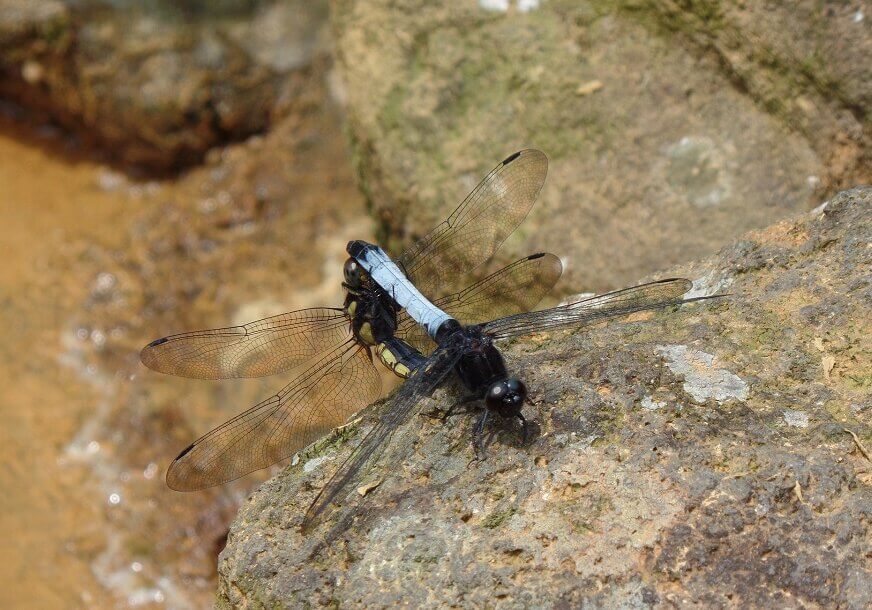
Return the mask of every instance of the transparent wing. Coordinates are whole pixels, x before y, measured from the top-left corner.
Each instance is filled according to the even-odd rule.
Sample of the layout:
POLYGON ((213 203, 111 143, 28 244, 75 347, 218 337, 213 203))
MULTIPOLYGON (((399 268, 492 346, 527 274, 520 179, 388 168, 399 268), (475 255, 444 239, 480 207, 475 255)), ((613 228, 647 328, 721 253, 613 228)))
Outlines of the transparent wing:
POLYGON ((239 326, 190 332, 165 337, 152 342, 141 351, 141 360, 147 367, 162 373, 191 378, 214 379, 267 376, 294 368, 317 354, 328 351, 345 341, 348 336, 349 321, 340 308, 312 308, 282 314, 239 326))
POLYGON ((380 392, 380 378, 365 349, 355 343, 350 334, 347 340, 319 358, 279 392, 205 435, 188 447, 172 462, 167 473, 167 483, 170 488, 181 491, 193 491, 224 483, 287 458, 347 420, 349 416, 377 398, 380 392))
POLYGON ((482 331, 496 339, 506 338, 569 326, 584 326, 641 311, 661 308, 715 297, 705 297, 690 299, 682 299, 682 295, 691 289, 692 284, 688 279, 674 278, 649 283, 592 297, 554 308, 508 316, 483 324, 482 331))
MULTIPOLYGON (((547 253, 539 253, 519 260, 459 292, 436 300, 435 305, 465 325, 481 323, 501 317, 528 311, 534 308, 553 287, 562 273, 562 264, 557 256, 547 253)), ((435 346, 424 328, 418 324, 403 309, 398 316, 398 328, 396 334, 425 354, 430 353, 435 346)))
POLYGON ((377 458, 395 429, 404 422, 422 397, 429 395, 450 372, 460 356, 461 351, 454 347, 440 347, 423 366, 414 373, 399 389, 391 400, 390 409, 382 415, 378 422, 341 466, 319 493, 308 510, 303 522, 303 530, 307 532, 337 507, 333 504, 337 496, 353 481, 368 462, 377 458))
POLYGON ((405 252, 399 259, 400 266, 423 294, 432 300, 440 297, 447 293, 452 283, 489 259, 504 241, 524 219, 534 203, 544 183, 547 172, 548 160, 543 152, 527 148, 511 155, 490 172, 449 217, 405 252))

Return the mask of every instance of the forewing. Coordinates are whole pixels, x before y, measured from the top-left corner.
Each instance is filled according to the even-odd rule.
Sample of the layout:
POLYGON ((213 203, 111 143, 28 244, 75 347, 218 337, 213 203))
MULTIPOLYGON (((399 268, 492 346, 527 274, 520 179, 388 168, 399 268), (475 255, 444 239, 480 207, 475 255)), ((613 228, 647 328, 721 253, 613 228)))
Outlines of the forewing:
POLYGON ((425 296, 433 300, 447 293, 452 283, 489 259, 503 242, 524 219, 534 203, 544 183, 548 164, 546 155, 539 150, 528 149, 514 153, 492 170, 448 218, 410 248, 400 257, 399 262, 409 278, 425 296))
MULTIPOLYGON (((562 274, 562 264, 557 256, 547 253, 539 253, 519 260, 457 293, 443 297, 435 301, 435 305, 465 325, 483 323, 493 319, 532 310, 552 288, 562 274)), ((424 328, 418 324, 403 309, 398 316, 397 336, 407 341, 423 353, 428 354, 435 346, 424 328)))
POLYGON ((636 312, 661 308, 709 298, 682 299, 682 295, 690 289, 692 284, 688 279, 674 278, 649 283, 592 297, 550 309, 508 316, 485 323, 482 328, 484 332, 496 339, 506 338, 569 326, 582 327, 612 318, 624 316, 636 312))
POLYGON ((141 351, 141 361, 148 367, 159 372, 188 378, 214 379, 267 376, 294 368, 317 354, 328 351, 344 342, 348 338, 349 321, 341 309, 325 308, 312 308, 286 313, 238 326, 177 334, 153 341, 141 351))
POLYGON ((410 413, 423 397, 429 395, 450 372, 460 356, 460 351, 453 347, 439 347, 422 367, 400 387, 390 402, 390 409, 382 415, 377 423, 339 468, 320 492, 308 510, 303 522, 304 531, 311 529, 336 507, 334 500, 357 476, 364 467, 381 453, 387 441, 398 426, 408 419, 410 413))
POLYGON ((180 491, 193 491, 224 483, 287 458, 347 420, 349 416, 377 398, 380 392, 380 378, 365 349, 350 339, 326 353, 301 373, 278 393, 208 433, 183 451, 171 464, 167 473, 167 486, 180 491))

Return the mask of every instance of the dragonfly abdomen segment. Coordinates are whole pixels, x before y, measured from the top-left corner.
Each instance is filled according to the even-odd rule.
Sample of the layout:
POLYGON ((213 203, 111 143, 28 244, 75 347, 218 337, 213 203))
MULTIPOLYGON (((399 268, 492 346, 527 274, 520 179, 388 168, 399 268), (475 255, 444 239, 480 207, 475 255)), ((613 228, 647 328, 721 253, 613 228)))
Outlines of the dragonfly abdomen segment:
POLYGON ((404 341, 395 337, 391 337, 377 346, 376 351, 382 363, 395 374, 404 379, 409 377, 428 360, 416 349, 404 341))
POLYGON ((380 247, 361 240, 356 240, 348 243, 347 251, 385 292, 393 298, 400 307, 405 309, 412 318, 426 329, 430 337, 435 339, 437 332, 442 324, 453 318, 430 302, 406 277, 400 269, 380 247))

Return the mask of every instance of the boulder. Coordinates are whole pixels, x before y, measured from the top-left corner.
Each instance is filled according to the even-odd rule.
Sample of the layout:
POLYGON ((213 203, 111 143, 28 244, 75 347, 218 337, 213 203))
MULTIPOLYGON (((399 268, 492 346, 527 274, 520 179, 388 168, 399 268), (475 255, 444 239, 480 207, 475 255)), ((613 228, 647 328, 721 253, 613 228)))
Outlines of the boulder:
POLYGON ((381 242, 406 244, 444 218, 486 172, 512 151, 532 145, 551 157, 550 178, 530 219, 504 250, 504 262, 531 251, 548 249, 568 258, 570 285, 599 290, 621 286, 653 271, 710 254, 739 235, 810 207, 834 186, 870 181, 867 77, 868 20, 855 24, 845 8, 832 17, 814 11, 810 0, 782 26, 777 17, 793 8, 769 10, 771 3, 666 2, 485 1, 447 4, 405 0, 341 0, 332 4, 336 59, 347 90, 349 120, 359 181, 381 228, 381 242), (809 33, 804 40, 788 45, 796 32, 809 33))
POLYGON ((54 0, 0 0, 0 97, 14 101, 33 114, 57 121, 87 142, 112 151, 114 160, 158 171, 175 170, 201 160, 207 149, 263 130, 292 105, 305 81, 306 68, 326 51, 325 23, 327 17, 326 2, 255 0, 210 3, 197 0, 129 3, 95 1, 65 2, 54 0))
POLYGON ((872 579, 867 557, 872 528, 872 362, 869 351, 872 251, 872 187, 845 191, 812 211, 747 234, 709 258, 671 269, 666 275, 694 278, 692 296, 729 292, 728 298, 632 317, 629 321, 580 330, 544 333, 504 346, 508 366, 526 380, 534 406, 526 408, 536 434, 523 446, 515 424, 493 424, 487 458, 476 463, 470 441, 474 417, 452 416, 445 423, 421 415, 457 401, 457 389, 449 385, 422 401, 421 410, 395 432, 383 455, 348 493, 343 514, 347 526, 325 540, 331 520, 304 537, 299 530, 303 515, 318 491, 391 399, 367 409, 358 423, 313 448, 257 490, 240 510, 219 560, 219 607, 339 607, 440 606, 515 608, 536 607, 645 607, 659 604, 716 607, 870 607, 872 579))
POLYGON ((648 1, 630 0, 624 4, 644 15, 649 10, 652 21, 664 31, 677 34, 697 49, 714 55, 729 78, 766 110, 806 137, 823 161, 825 169, 820 179, 828 186, 841 187, 872 181, 872 121, 868 115, 872 100, 872 64, 867 59, 872 53, 869 11, 860 5, 825 3, 803 0, 785 4, 754 0, 732 3, 713 1, 690 2, 684 0, 648 1))

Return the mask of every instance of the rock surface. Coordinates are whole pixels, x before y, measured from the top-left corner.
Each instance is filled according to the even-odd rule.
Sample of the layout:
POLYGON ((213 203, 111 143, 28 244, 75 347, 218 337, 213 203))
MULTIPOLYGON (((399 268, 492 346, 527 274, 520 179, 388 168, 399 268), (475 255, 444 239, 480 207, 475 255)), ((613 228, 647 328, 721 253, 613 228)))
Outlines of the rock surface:
MULTIPOLYGON (((523 447, 512 425, 498 426, 486 461, 470 465, 472 417, 454 416, 445 425, 417 415, 396 433, 382 459, 362 478, 362 489, 380 481, 363 499, 352 489, 348 503, 354 522, 342 535, 307 558, 330 523, 305 538, 298 532, 303 513, 335 465, 347 456, 362 432, 324 443, 257 490, 239 512, 219 562, 219 607, 443 605, 465 607, 643 607, 658 605, 722 607, 868 607, 872 601, 872 572, 867 561, 872 531, 872 401, 872 351, 871 346, 872 188, 847 190, 814 211, 749 234, 706 260, 670 270, 669 274, 697 278, 693 294, 733 293, 728 300, 697 304, 583 332, 542 334, 510 344, 505 351, 510 368, 522 372, 531 391, 537 434, 523 447)), ((422 411, 448 406, 455 394, 447 387, 423 402, 422 411)), ((366 411, 360 428, 367 429, 379 408, 390 408, 390 399, 366 411)))
POLYGON ((347 88, 350 122, 360 183, 382 227, 382 242, 411 240, 445 216, 489 169, 510 152, 529 145, 546 151, 552 161, 549 179, 530 220, 505 250, 506 258, 546 248, 570 259, 571 284, 599 290, 623 285, 653 271, 708 255, 746 231, 766 226, 790 213, 807 209, 834 186, 870 181, 868 71, 869 19, 855 24, 846 8, 831 16, 817 12, 809 1, 783 25, 778 16, 794 8, 770 9, 771 3, 588 1, 428 3, 415 0, 349 0, 333 3, 336 57, 347 88))
POLYGON ((872 166, 872 65, 872 12, 868 4, 840 4, 801 0, 785 4, 754 0, 733 3, 714 1, 690 2, 678 0, 629 0, 623 4, 634 10, 649 11, 653 22, 670 32, 678 33, 697 48, 713 53, 729 76, 757 102, 792 128, 806 136, 824 162, 823 183, 837 187, 871 182, 872 166))
POLYGON ((292 105, 304 85, 306 68, 325 51, 326 2, 261 0, 238 2, 216 2, 154 0, 136 3, 90 0, 83 2, 48 0, 0 0, 0 97, 14 100, 31 111, 42 112, 88 141, 115 152, 115 160, 156 170, 169 170, 200 161, 207 149, 263 130, 292 105))

